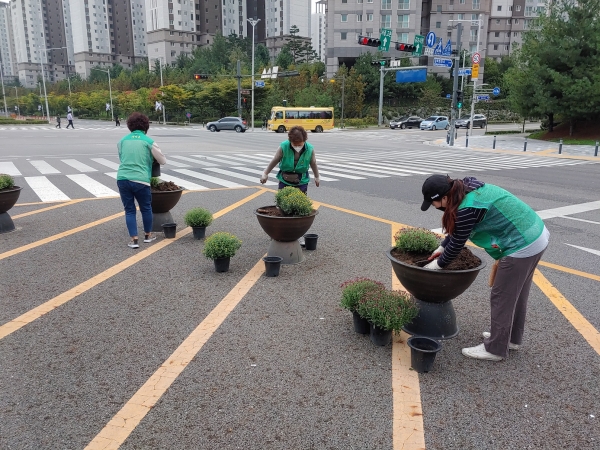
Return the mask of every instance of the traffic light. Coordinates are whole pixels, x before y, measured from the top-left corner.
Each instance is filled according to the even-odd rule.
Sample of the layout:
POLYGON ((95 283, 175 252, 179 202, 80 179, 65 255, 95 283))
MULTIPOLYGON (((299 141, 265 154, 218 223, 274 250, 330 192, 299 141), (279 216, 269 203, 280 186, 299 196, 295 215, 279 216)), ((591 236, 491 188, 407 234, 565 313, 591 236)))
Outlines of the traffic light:
POLYGON ((195 80, 208 79, 209 77, 208 75, 204 74, 194 74, 194 76, 195 80))
POLYGON ((376 66, 385 66, 386 62, 385 60, 377 60, 375 61, 371 61, 371 65, 376 66))
POLYGON ((364 45, 372 47, 379 47, 381 43, 380 39, 370 37, 360 36, 358 38, 358 44, 360 45, 364 45))
POLYGON ((459 109, 461 109, 463 105, 463 92, 461 91, 457 91, 456 103, 456 107, 459 109))
POLYGON ((402 43, 396 43, 396 47, 395 45, 396 50, 403 52, 408 52, 412 53, 412 52, 416 51, 416 46, 412 44, 402 43))

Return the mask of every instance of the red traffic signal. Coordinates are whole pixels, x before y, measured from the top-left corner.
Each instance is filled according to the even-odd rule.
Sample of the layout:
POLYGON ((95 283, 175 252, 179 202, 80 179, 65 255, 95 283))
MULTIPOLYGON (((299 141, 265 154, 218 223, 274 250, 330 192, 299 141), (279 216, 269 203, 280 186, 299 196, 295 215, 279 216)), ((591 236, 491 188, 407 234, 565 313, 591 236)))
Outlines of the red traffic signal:
POLYGON ((379 47, 381 43, 380 39, 373 38, 371 37, 359 36, 358 39, 358 44, 360 45, 364 45, 374 47, 379 47))
POLYGON ((402 43, 397 43, 395 49, 402 52, 412 52, 416 51, 416 46, 412 44, 402 43))
POLYGON ((202 74, 194 74, 194 76, 195 80, 208 79, 209 77, 208 75, 202 74))

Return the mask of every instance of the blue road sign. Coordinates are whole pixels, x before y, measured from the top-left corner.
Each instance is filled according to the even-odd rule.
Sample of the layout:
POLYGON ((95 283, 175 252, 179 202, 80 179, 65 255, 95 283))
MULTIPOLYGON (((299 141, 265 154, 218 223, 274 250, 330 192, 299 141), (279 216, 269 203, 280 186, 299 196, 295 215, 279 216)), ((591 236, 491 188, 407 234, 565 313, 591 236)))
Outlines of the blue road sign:
POLYGON ((494 96, 498 96, 500 93, 500 89, 499 87, 495 87, 492 92, 494 96))
POLYGON ((260 88, 264 88, 265 86, 265 82, 263 81, 255 81, 255 87, 260 88))
POLYGON ((452 55, 452 51, 451 42, 449 38, 448 41, 442 53, 443 56, 450 56, 452 55))
POLYGON ((440 39, 435 49, 433 54, 435 55, 442 56, 443 52, 442 39, 440 39))
POLYGON ((434 32, 432 31, 430 31, 426 36, 426 45, 431 48, 434 47, 434 46, 436 42, 436 36, 434 32))
POLYGON ((472 69, 470 68, 459 68, 459 71, 458 75, 460 76, 464 76, 471 75, 472 73, 472 69))
POLYGON ((441 67, 445 67, 452 68, 452 61, 451 59, 439 58, 434 58, 434 66, 441 67))
POLYGON ((451 94, 446 94, 446 98, 449 99, 451 98, 451 94))
POLYGON ((398 70, 396 73, 396 82, 399 83, 422 82, 426 82, 427 73, 427 69, 416 69, 414 70, 398 70))
POLYGON ((478 95, 477 98, 477 100, 490 100, 490 96, 488 95, 478 95))

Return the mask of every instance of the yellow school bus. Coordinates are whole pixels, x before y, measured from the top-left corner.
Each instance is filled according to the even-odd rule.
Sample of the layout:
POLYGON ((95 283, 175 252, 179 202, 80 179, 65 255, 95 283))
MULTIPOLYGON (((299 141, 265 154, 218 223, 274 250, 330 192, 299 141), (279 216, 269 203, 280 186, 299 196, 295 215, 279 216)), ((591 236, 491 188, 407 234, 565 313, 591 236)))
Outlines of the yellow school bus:
POLYGON ((273 107, 271 111, 271 115, 268 121, 268 130, 274 131, 282 134, 294 126, 299 125, 312 132, 322 132, 326 130, 334 129, 334 109, 331 107, 273 107))

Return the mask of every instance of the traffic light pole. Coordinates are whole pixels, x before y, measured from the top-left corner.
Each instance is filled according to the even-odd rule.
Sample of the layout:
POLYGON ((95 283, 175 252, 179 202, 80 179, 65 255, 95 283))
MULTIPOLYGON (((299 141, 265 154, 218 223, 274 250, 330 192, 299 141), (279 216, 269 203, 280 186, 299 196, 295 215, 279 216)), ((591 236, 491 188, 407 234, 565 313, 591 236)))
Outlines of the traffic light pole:
POLYGON ((379 105, 378 122, 378 126, 381 127, 382 125, 382 118, 383 98, 384 84, 385 70, 383 65, 381 65, 380 68, 380 83, 379 90, 380 88, 379 99, 379 105))
POLYGON ((239 118, 242 118, 242 114, 241 95, 241 61, 237 59, 237 81, 238 91, 237 100, 238 114, 239 118))
POLYGON ((455 124, 457 113, 457 103, 458 81, 458 77, 460 58, 461 49, 462 29, 462 24, 459 22, 457 25, 457 55, 454 59, 454 69, 453 92, 452 101, 451 118, 450 133, 449 145, 454 147, 455 133, 455 124))

